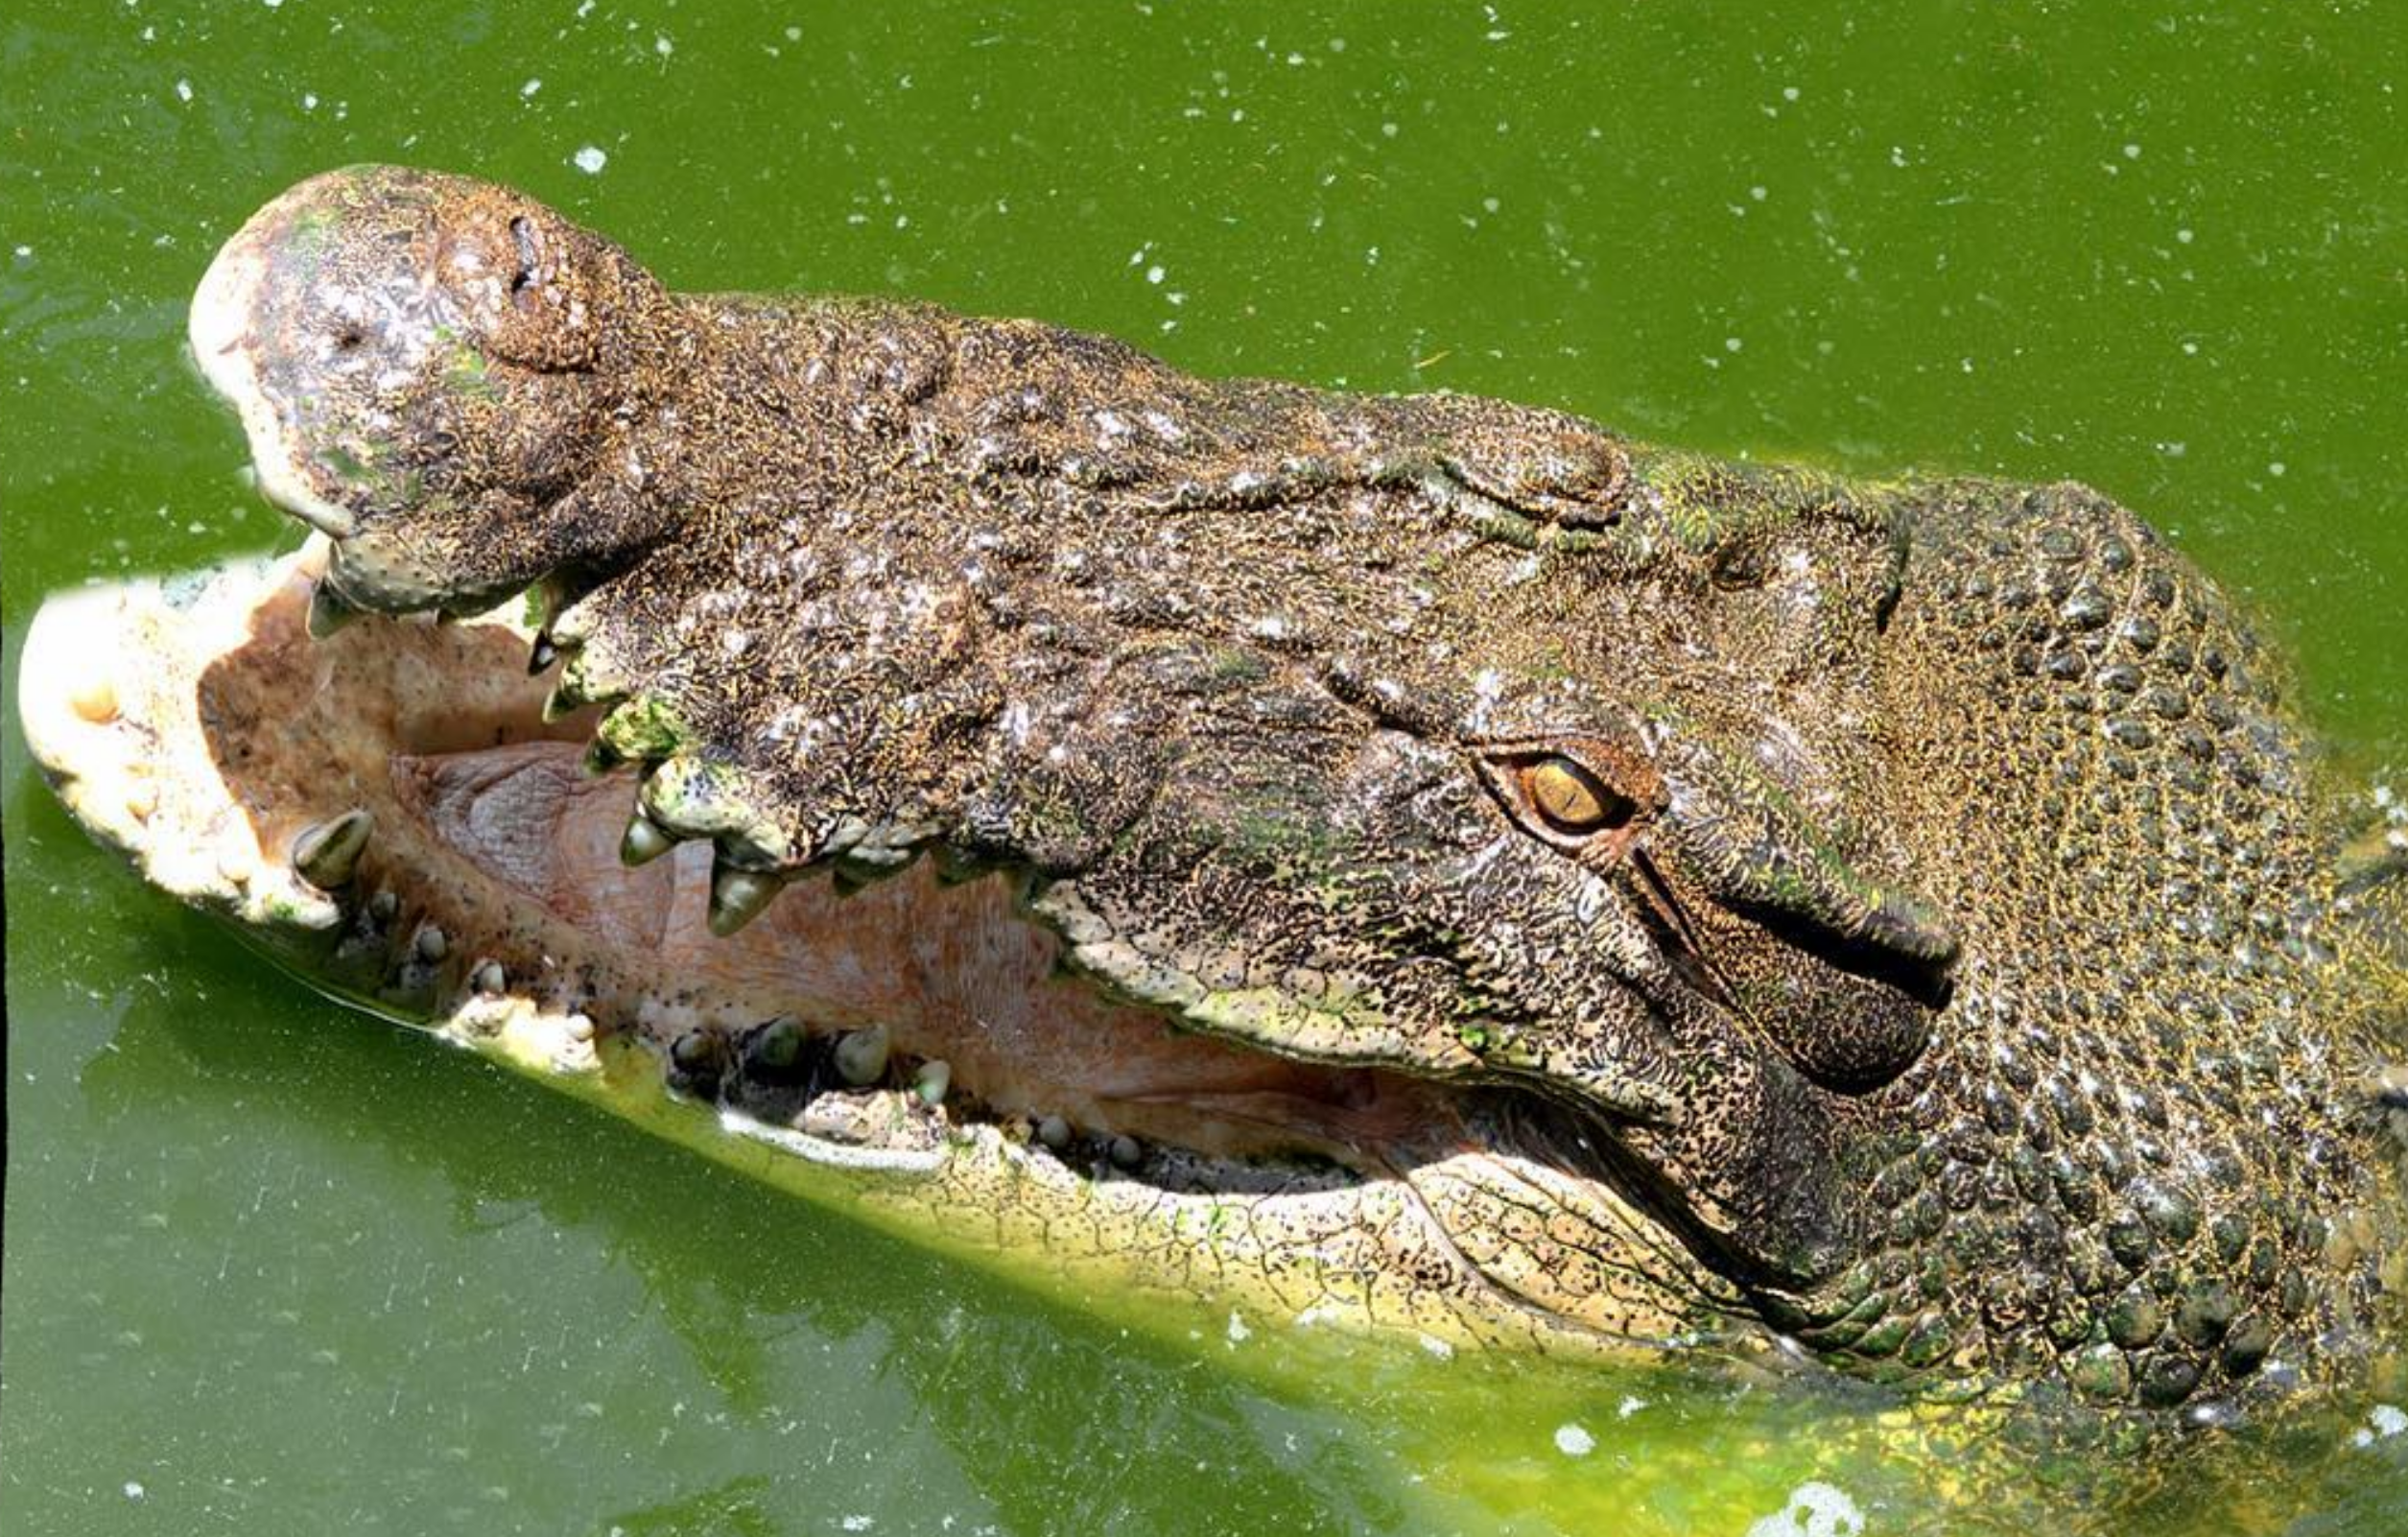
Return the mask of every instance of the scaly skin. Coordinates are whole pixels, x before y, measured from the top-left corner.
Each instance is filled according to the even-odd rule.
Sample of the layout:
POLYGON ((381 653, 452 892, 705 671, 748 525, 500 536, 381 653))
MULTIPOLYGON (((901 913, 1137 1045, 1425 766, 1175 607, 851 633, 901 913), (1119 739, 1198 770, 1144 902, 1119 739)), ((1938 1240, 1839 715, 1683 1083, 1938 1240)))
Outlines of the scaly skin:
MULTIPOLYGON (((1196 381, 1107 339, 878 301, 670 295, 620 250, 509 190, 425 173, 365 167, 312 179, 263 210, 219 257, 195 306, 196 351, 245 417, 268 493, 335 537, 314 618, 479 607, 534 586, 556 720, 601 705, 593 765, 642 776, 630 850, 710 843, 713 930, 898 891, 898 922, 1036 929, 1074 977, 1098 1040, 1166 1019, 1216 1049, 1289 1059, 1314 1091, 1415 1108, 1415 1131, 1299 1122, 1287 1141, 1337 1163, 1333 1224, 1300 1248, 1493 1335, 1661 1337, 1751 1318, 1853 1370, 1957 1381, 2061 1381, 2093 1401, 2168 1406, 2297 1375, 2365 1342, 2399 1253, 2398 1155, 2378 1106, 2408 1000, 2396 958, 2396 863, 2320 791, 2269 664, 2220 595, 2127 511, 2082 488, 1960 481, 1865 486, 1647 449, 1568 415, 1455 396, 1360 398, 1263 381, 1196 381), (990 915, 949 919, 932 867, 1008 899, 990 915), (1419 1237, 1350 1250, 1331 1235, 1419 1237)), ((606 1037, 654 1035, 622 976, 579 998, 606 1037)), ((1260 1135, 1198 1149, 1219 1185, 1293 1150, 1260 1135)), ((717 1036, 671 1045, 686 1088, 724 1087, 717 1036)), ((1173 1227, 1171 1241, 1239 1270, 1269 1261, 1173 1227)), ((1136 1253, 1154 1241, 1136 1218, 1098 1247, 1136 1253)))

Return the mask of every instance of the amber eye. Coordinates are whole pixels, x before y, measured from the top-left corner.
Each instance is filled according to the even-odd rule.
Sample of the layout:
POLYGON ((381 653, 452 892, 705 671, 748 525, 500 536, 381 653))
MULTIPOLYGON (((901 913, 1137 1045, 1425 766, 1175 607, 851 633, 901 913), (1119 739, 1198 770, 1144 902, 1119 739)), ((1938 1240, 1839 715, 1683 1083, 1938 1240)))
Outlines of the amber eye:
POLYGON ((1551 826, 1566 833, 1586 834, 1627 822, 1635 808, 1629 799, 1609 788, 1584 767, 1561 755, 1539 759, 1522 769, 1522 786, 1530 803, 1551 826))

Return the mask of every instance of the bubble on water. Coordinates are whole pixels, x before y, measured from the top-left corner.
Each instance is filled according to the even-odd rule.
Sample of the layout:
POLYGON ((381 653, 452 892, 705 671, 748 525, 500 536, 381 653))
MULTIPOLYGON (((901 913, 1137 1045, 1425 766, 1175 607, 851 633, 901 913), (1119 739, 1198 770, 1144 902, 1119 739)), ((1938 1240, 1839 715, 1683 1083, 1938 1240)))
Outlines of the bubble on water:
POLYGON ((603 170, 607 162, 607 155, 601 148, 591 145, 586 145, 578 150, 571 159, 577 168, 589 175, 596 175, 603 170))
POLYGON ((2352 1445, 2363 1448, 2379 1439, 2388 1439, 2408 1430, 2408 1412, 2391 1404, 2376 1404, 2369 1413, 2367 1426, 2354 1431, 2351 1438, 2352 1445))
POLYGON ((141 1501, 147 1497, 147 1487, 139 1480, 127 1480, 123 1486, 124 1497, 130 1501, 141 1501))
POLYGON ((1783 1510, 1759 1519, 1748 1529, 1747 1537, 1861 1537, 1867 1524, 1862 1511, 1846 1492, 1831 1484, 1818 1480, 1803 1483, 1793 1490, 1783 1510))
POLYGON ((531 98, 539 92, 542 87, 543 83, 540 77, 533 77, 526 81, 520 88, 519 94, 524 98, 531 98))
POLYGON ((179 79, 175 85, 175 91, 179 100, 189 104, 194 98, 194 90, 188 79, 179 79))
POLYGON ((1617 1407, 1617 1417, 1626 1419, 1646 1407, 1646 1401, 1636 1396, 1625 1396, 1617 1407))
POLYGON ((1553 1441, 1559 1452, 1569 1456, 1586 1456, 1594 1450, 1595 1442, 1594 1435, 1578 1423, 1568 1423, 1558 1427, 1553 1433, 1553 1441))

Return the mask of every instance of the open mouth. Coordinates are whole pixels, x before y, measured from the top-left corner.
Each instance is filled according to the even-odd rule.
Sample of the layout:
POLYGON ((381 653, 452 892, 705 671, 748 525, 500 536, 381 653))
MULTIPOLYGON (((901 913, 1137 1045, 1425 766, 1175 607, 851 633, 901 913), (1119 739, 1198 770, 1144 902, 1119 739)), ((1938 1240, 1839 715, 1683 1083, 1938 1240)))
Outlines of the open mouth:
POLYGON ((689 842, 634 864, 623 856, 631 777, 583 763, 595 711, 544 720, 545 682, 525 675, 531 633, 507 620, 379 622, 313 640, 308 606, 327 548, 316 538, 297 556, 191 580, 87 590, 47 603, 28 633, 20 700, 30 745, 82 821, 133 857, 154 884, 225 916, 324 991, 437 1032, 816 1195, 833 1180, 920 1228, 936 1191, 982 1207, 997 1248, 1051 1212, 1077 1214, 1119 1266, 1174 1264, 1173 1240, 1214 1253, 1284 1242, 1293 1311, 1376 1312, 1374 1271, 1409 1277, 1427 1297, 1414 1327, 1590 1337, 1666 1335, 1696 1316, 1673 1241, 1602 1184, 1553 1165, 1562 1132, 1518 1096, 1365 1068, 1312 1064, 1184 1031, 1060 970, 1058 936, 1024 916, 1008 874, 948 883, 927 863, 856 892, 806 880, 732 937, 710 932, 710 845, 689 842), (1570 1276, 1546 1261, 1562 1238, 1501 1240, 1511 1201, 1583 1239, 1591 1262, 1662 1260, 1663 1294, 1570 1276), (1217 1231, 1238 1211, 1249 1232, 1217 1231))

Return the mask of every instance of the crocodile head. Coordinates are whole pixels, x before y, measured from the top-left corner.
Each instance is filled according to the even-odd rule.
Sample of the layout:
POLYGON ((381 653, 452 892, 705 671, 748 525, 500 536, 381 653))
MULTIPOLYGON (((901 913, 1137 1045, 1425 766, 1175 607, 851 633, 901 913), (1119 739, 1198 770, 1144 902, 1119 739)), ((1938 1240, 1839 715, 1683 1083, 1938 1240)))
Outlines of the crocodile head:
POLYGON ((718 1131, 865 1181, 871 1204, 1153 1283, 1455 1335, 1583 1343, 1787 1333, 1868 1371, 2062 1380, 2107 1401, 2243 1390, 2278 1347, 2302 1357, 2379 1295, 2393 1170, 2360 1088, 2397 1016, 2397 976, 2362 942, 2335 856, 2347 831, 2313 791, 2265 670, 2215 594, 2124 511, 2078 488, 1852 485, 1643 449, 1567 415, 1458 397, 1357 398, 1263 382, 1199 382, 1102 339, 888 303, 669 295, 614 248, 515 194, 456 178, 372 167, 304 182, 228 244, 195 304, 194 346, 248 425, 263 489, 329 536, 298 564, 216 583, 180 605, 152 588, 92 601, 28 641, 28 732, 83 816, 173 888, 229 910, 340 988, 609 1084, 630 1115, 636 1078, 723 1111, 718 1131), (466 612, 530 586, 529 625, 340 624, 359 610, 466 612))
POLYGON ((240 408, 260 486, 272 501, 339 540, 326 601, 372 610, 485 606, 536 577, 493 533, 521 526, 540 527, 564 549, 602 535, 568 491, 593 476, 610 417, 630 409, 626 354, 647 315, 666 303, 652 280, 613 247, 506 190, 389 168, 366 167, 309 180, 263 209, 214 262, 193 302, 189 339, 209 383, 240 408))

